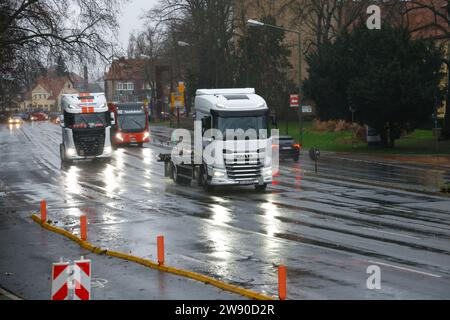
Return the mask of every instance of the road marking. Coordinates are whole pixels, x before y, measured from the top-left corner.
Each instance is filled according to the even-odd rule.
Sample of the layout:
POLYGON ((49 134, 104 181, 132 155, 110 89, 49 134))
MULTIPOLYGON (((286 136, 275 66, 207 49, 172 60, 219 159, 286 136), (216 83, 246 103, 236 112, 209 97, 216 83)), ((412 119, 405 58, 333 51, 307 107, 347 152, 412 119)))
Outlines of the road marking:
POLYGON ((13 294, 8 291, 7 291, 0 287, 0 295, 2 295, 8 298, 8 299, 15 300, 23 300, 23 299, 13 294))
POLYGON ((437 278, 442 278, 442 276, 429 273, 412 269, 398 266, 384 263, 368 260, 369 263, 376 265, 381 265, 405 271, 407 271, 420 274, 429 276, 437 278))
POLYGON ((364 227, 363 229, 364 229, 377 232, 384 233, 392 235, 396 235, 397 236, 409 238, 419 240, 422 238, 420 238, 408 235, 398 233, 383 231, 384 230, 379 230, 371 228, 364 227))
POLYGON ((93 278, 91 282, 91 287, 94 288, 104 288, 105 286, 108 282, 108 280, 100 278, 93 278))

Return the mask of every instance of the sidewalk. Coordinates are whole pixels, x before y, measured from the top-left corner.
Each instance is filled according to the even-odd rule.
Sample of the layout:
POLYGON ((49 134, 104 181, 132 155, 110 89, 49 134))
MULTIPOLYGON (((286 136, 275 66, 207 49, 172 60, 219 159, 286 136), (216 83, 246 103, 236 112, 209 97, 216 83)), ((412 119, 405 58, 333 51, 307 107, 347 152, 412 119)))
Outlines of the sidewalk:
POLYGON ((437 168, 450 169, 450 156, 437 156, 415 155, 373 155, 363 154, 341 153, 335 153, 334 156, 344 159, 362 160, 382 162, 399 164, 399 163, 408 165, 431 166, 437 168))
MULTIPOLYGON (((96 255, 81 248, 76 243, 42 228, 34 222, 15 217, 11 220, 8 215, 3 213, 0 225, 0 241, 2 245, 0 249, 0 287, 23 299, 42 300, 49 300, 51 293, 51 265, 62 257, 66 260, 72 261, 77 260, 82 256, 92 260, 92 296, 94 300, 226 300, 245 299, 242 297, 196 281, 155 270, 133 263, 110 257, 96 255)), ((9 299, 4 295, 0 294, 0 299, 9 299)))

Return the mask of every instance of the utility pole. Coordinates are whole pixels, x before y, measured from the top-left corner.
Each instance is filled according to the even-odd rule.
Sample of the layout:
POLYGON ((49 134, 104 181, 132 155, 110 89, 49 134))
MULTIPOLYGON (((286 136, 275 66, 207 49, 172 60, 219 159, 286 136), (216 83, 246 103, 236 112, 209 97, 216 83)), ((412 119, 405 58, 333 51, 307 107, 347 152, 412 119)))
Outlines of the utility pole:
POLYGON ((299 94, 299 142, 301 147, 300 150, 302 149, 303 145, 303 105, 302 100, 303 102, 302 89, 302 54, 301 37, 301 33, 299 32, 297 33, 298 37, 298 72, 299 94))

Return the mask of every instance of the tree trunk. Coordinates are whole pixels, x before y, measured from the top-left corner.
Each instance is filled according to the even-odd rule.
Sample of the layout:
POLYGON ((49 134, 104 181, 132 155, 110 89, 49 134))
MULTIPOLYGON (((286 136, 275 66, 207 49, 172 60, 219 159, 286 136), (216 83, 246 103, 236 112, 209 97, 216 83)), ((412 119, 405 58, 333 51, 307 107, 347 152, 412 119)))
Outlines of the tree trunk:
POLYGON ((396 140, 394 129, 393 131, 389 122, 387 122, 383 130, 380 134, 382 148, 393 148, 395 145, 395 138, 396 140))

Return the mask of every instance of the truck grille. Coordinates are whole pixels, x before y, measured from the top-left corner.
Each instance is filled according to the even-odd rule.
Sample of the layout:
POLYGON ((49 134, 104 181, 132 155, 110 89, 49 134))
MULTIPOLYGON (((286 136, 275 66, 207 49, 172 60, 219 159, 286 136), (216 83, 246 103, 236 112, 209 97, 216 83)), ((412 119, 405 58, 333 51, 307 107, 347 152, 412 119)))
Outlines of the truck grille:
POLYGON ((79 156, 97 156, 103 153, 105 138, 105 129, 93 129, 73 130, 73 136, 76 149, 79 156))
POLYGON ((261 176, 261 169, 263 166, 258 158, 258 153, 231 153, 229 150, 228 153, 224 149, 224 159, 228 177, 231 179, 244 182, 245 181, 253 181, 258 180, 261 176))

